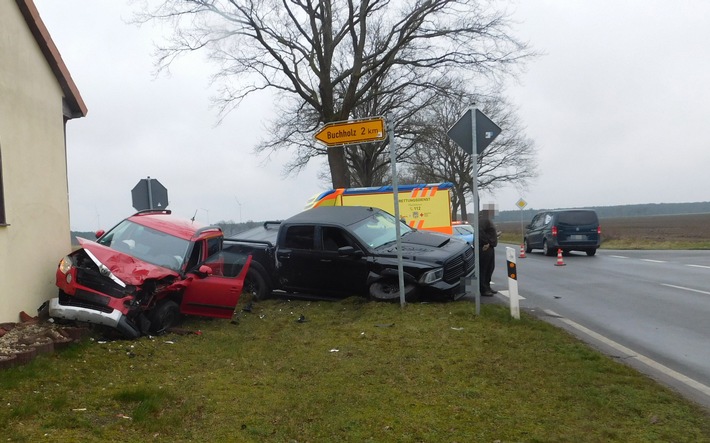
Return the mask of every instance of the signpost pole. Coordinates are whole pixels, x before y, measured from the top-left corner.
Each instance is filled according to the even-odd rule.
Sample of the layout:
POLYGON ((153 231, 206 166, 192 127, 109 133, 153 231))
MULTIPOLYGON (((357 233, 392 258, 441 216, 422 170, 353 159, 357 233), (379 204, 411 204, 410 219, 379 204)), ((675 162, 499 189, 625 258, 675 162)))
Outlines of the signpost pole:
POLYGON ((480 262, 479 217, 479 200, 477 183, 478 163, 478 155, 476 147, 476 126, 475 109, 471 108, 470 113, 472 133, 471 137, 472 143, 472 149, 471 158, 473 159, 471 171, 472 177, 472 192, 474 211, 474 230, 475 234, 474 239, 475 262, 473 283, 475 299, 475 315, 480 315, 481 296, 480 287, 480 262))
POLYGON ((398 269, 398 279, 400 294, 400 304, 402 308, 406 305, 402 257, 401 236, 401 231, 400 212, 398 194, 398 180, 396 168, 396 149, 392 116, 387 117, 387 128, 386 132, 389 138, 392 181, 394 204, 394 214, 396 221, 396 242, 398 269))
POLYGON ((148 175, 147 180, 148 199, 149 201, 149 209, 153 210, 154 209, 152 192, 151 179, 148 175))
POLYGON ((524 219, 523 213, 523 209, 527 206, 527 202, 522 198, 520 198, 516 203, 520 210, 521 232, 521 245, 525 244, 524 243, 524 234, 525 236, 523 217, 524 219))
POLYGON ((472 189, 474 208, 474 227, 475 233, 474 242, 475 256, 474 277, 473 281, 476 304, 476 315, 480 314, 480 277, 479 222, 479 201, 477 185, 478 161, 479 156, 484 152, 486 148, 500 133, 501 129, 479 110, 471 106, 462 117, 447 131, 447 135, 471 156, 473 160, 472 172, 472 189))

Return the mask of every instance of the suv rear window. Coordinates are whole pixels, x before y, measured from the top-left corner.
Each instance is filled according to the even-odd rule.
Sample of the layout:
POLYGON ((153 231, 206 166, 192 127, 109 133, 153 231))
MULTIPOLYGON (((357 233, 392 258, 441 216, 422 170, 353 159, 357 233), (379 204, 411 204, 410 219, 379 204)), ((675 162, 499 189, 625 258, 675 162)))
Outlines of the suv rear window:
POLYGON ((598 224, 598 220, 597 216, 595 212, 587 211, 567 211, 565 212, 561 212, 559 213, 557 222, 560 224, 577 225, 598 224))

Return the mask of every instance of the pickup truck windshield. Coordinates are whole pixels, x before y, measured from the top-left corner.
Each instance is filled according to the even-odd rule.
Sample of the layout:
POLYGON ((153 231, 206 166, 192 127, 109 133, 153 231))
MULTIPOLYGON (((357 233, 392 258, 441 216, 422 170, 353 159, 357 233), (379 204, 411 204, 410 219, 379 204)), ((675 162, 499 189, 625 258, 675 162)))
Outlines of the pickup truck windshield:
MULTIPOLYGON (((396 240, 396 220, 394 216, 384 212, 378 212, 365 219, 351 225, 352 231, 365 243, 371 247, 376 248, 396 240)), ((400 223, 400 231, 401 235, 408 233, 414 230, 404 223, 400 223)))
POLYGON ((125 220, 99 239, 98 243, 152 264, 164 267, 179 272, 183 263, 189 245, 189 241, 138 224, 130 221, 125 220))

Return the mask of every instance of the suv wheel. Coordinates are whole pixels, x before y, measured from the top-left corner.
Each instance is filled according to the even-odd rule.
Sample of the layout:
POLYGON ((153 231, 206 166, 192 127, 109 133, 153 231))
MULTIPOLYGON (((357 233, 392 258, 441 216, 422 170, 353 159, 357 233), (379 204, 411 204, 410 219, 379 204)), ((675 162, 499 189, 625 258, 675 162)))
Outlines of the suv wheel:
POLYGON ((532 247, 529 245, 528 240, 526 237, 524 240, 524 249, 526 253, 531 253, 532 251, 532 247))
POLYGON ((151 333, 158 334, 164 332, 171 327, 176 325, 180 316, 180 309, 178 304, 171 300, 165 300, 167 301, 160 302, 153 310, 149 316, 150 322, 150 329, 151 333))
POLYGON ((592 248, 594 249, 590 249, 586 250, 586 254, 589 256, 594 256, 596 253, 596 248, 592 248))
POLYGON ((555 253, 555 251, 550 249, 548 244, 547 240, 543 240, 543 245, 542 250, 543 248, 543 254, 547 256, 553 256, 555 253))

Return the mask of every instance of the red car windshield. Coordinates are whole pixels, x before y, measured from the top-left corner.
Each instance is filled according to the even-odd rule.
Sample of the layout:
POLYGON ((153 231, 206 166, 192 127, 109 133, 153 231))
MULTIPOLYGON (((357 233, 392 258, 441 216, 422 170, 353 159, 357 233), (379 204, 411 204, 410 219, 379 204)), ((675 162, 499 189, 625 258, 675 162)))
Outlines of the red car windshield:
POLYGON ((151 264, 164 267, 179 272, 183 264, 190 242, 174 236, 130 221, 125 220, 97 240, 98 243, 151 264))

